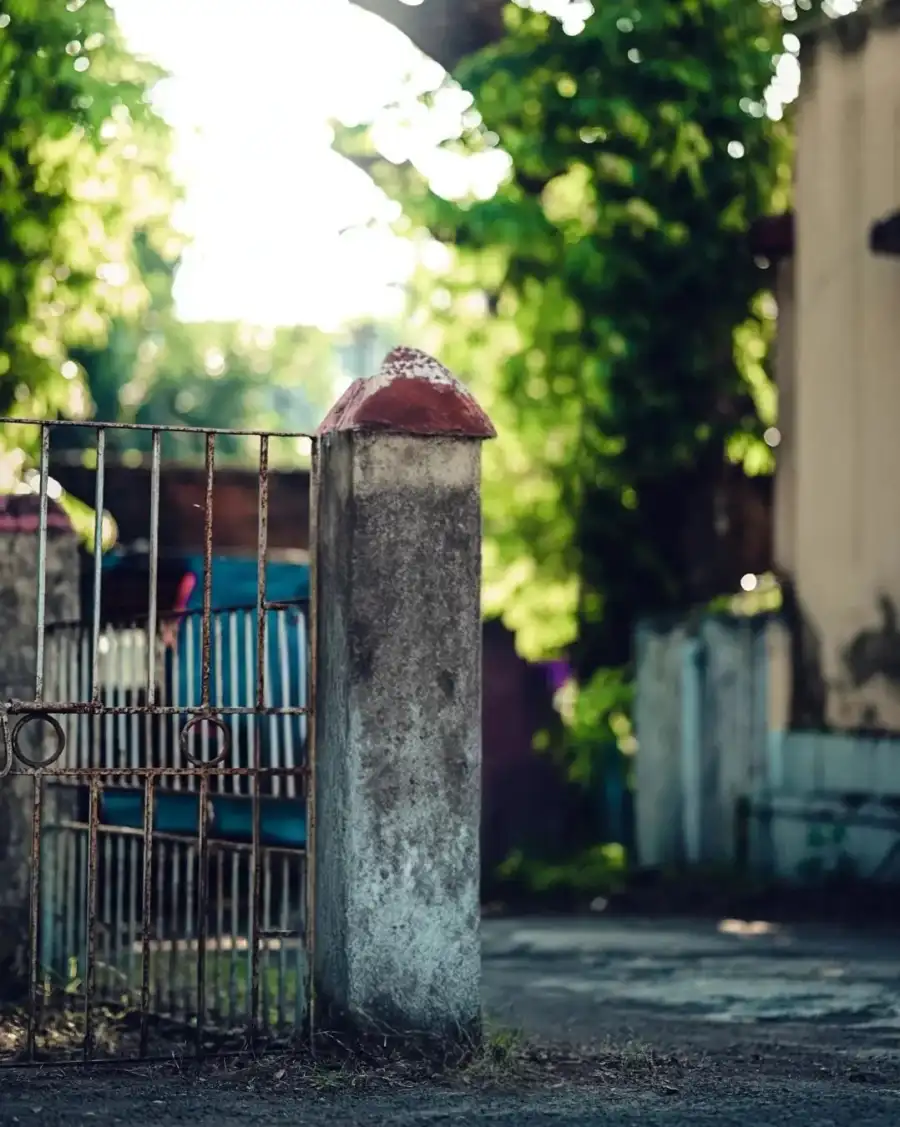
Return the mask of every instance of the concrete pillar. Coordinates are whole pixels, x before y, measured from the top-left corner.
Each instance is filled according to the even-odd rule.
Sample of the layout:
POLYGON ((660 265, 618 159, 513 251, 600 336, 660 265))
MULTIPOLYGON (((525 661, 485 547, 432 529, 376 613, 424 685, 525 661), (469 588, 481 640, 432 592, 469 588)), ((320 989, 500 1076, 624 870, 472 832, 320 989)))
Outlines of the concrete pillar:
MULTIPOLYGON (((15 699, 30 701, 35 698, 39 501, 35 495, 0 496, 0 704, 15 699)), ((18 1000, 26 991, 34 780, 16 772, 28 770, 16 759, 7 775, 9 750, 0 734, 0 777, 0 811, 0 1000, 18 1000)), ((77 619, 79 611, 79 563, 77 538, 65 513, 52 502, 48 503, 45 613, 47 622, 77 619)), ((21 750, 36 763, 51 756, 55 747, 46 724, 34 721, 22 731, 21 750)), ((43 812, 45 824, 53 802, 45 799, 43 812)), ((9 727, 13 727, 17 718, 12 716, 9 727)))
POLYGON ((494 435, 492 424, 465 388, 436 361, 411 349, 390 352, 378 376, 354 382, 320 426, 316 532, 318 670, 316 711, 315 954, 317 1024, 360 1034, 376 1032, 462 1045, 480 1036, 479 838, 481 749, 480 482, 481 441, 494 435))

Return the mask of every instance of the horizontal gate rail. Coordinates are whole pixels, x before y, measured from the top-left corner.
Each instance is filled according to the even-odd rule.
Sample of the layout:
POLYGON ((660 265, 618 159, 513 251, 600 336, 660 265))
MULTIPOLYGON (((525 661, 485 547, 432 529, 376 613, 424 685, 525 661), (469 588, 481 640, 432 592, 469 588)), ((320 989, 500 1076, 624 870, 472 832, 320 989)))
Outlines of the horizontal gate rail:
POLYGON ((270 438, 315 439, 303 432, 3 419, 2 426, 39 428, 38 527, 25 530, 36 537, 34 695, 30 701, 12 694, 0 704, 0 785, 31 806, 25 1006, 0 1017, 0 1065, 171 1056, 170 1036, 188 1037, 198 1058, 223 1043, 282 1044, 312 1029, 310 973, 312 876, 307 854, 310 846, 315 660, 309 604, 266 599, 270 438), (106 436, 115 430, 148 432, 152 441, 148 509, 148 614, 141 626, 110 627, 101 616, 106 436), (161 442, 167 432, 200 434, 206 440, 202 611, 179 613, 179 641, 168 653, 161 644, 163 619, 172 615, 158 601, 161 442), (51 433, 74 426, 95 433, 93 598, 85 624, 47 619, 49 541, 65 524, 49 503, 51 433), (252 607, 213 609, 215 445, 220 435, 258 439, 257 591, 252 607))
POLYGON ((38 427, 43 431, 67 429, 89 430, 99 434, 106 431, 127 432, 144 432, 152 435, 187 433, 201 436, 258 437, 264 440, 274 438, 305 439, 314 443, 316 436, 307 432, 251 429, 213 428, 182 424, 169 424, 163 425, 87 420, 44 420, 32 418, 5 418, 0 418, 0 425, 7 427, 17 426, 38 427))
MULTIPOLYGON (((213 711, 218 715, 242 715, 246 716, 261 715, 308 715, 309 709, 305 707, 282 706, 278 707, 265 706, 215 706, 213 710, 209 705, 189 706, 116 706, 96 702, 24 701, 13 699, 3 704, 7 716, 18 715, 33 718, 47 719, 51 714, 97 716, 187 715, 210 718, 213 711)), ((14 756, 21 762, 28 764, 14 749, 14 756)), ((43 768, 49 766, 54 760, 40 764, 43 768)))

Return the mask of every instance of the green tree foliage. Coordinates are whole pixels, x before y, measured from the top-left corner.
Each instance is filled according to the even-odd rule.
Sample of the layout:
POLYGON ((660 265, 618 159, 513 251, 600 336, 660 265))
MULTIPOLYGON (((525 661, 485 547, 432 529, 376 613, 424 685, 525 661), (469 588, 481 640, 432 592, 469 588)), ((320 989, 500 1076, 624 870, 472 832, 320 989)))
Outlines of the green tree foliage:
POLYGON ((133 381, 122 389, 119 400, 129 403, 135 422, 148 423, 172 422, 195 426, 239 427, 248 425, 275 430, 310 430, 316 427, 333 399, 334 377, 332 340, 325 332, 303 326, 271 328, 240 324, 216 323, 175 324, 146 350, 146 359, 136 367, 133 381))
MULTIPOLYGON (((106 0, 0 0, 0 413, 46 417, 84 415, 89 405, 77 365, 68 356, 72 346, 102 346, 112 318, 137 316, 150 299, 136 248, 149 247, 162 263, 174 263, 184 242, 171 227, 170 216, 178 195, 169 171, 171 129, 150 105, 150 94, 163 72, 129 52, 106 0)), ((34 440, 33 434, 25 430, 2 436, 7 452, 34 440)), ((16 458, 7 456, 7 468, 15 468, 16 458)))
MULTIPOLYGON (((425 275, 417 301, 430 294, 430 343, 471 383, 493 417, 501 437, 485 451, 486 575, 489 608, 501 609, 528 656, 544 656, 571 644, 582 679, 628 662, 633 624, 639 615, 678 610, 716 593, 717 573, 703 566, 704 545, 715 546, 715 487, 729 458, 753 473, 768 469, 768 452, 758 436, 774 419, 775 395, 764 366, 773 313, 764 274, 751 258, 746 232, 755 218, 788 205, 789 131, 763 107, 785 28, 779 8, 750 0, 644 0, 597 4, 580 29, 523 6, 507 6, 505 35, 460 63, 453 78, 472 97, 461 134, 447 139, 442 148, 475 164, 507 154, 510 168, 496 192, 441 199, 415 168, 381 161, 365 131, 342 131, 337 145, 404 206, 407 228, 425 232, 448 248, 451 263, 440 279, 425 275)), ((626 694, 605 674, 595 694, 608 712, 626 694)))
MULTIPOLYGON (((333 344, 329 335, 309 327, 262 328, 236 323, 184 323, 171 316, 141 328, 117 324, 106 351, 83 358, 89 387, 95 399, 97 416, 147 425, 313 431, 332 402, 335 379, 333 344)), ((175 461, 203 458, 204 436, 175 433, 163 436, 162 455, 175 461)), ((248 438, 222 437, 217 444, 220 457, 247 461, 258 457, 258 441, 248 438)), ((151 445, 148 432, 117 431, 107 437, 116 448, 147 453, 151 445)), ((302 443, 288 439, 272 441, 271 460, 293 461, 307 450, 302 443)))
MULTIPOLYGON (((333 400, 335 376, 332 338, 317 329, 300 326, 271 329, 233 323, 184 323, 177 318, 172 289, 178 264, 165 261, 141 235, 136 248, 141 271, 150 295, 150 303, 139 317, 114 320, 103 349, 76 349, 70 355, 84 373, 92 418, 147 425, 269 429, 301 431, 314 429, 333 400)), ((203 435, 167 434, 162 441, 162 456, 177 460, 195 460, 204 456, 203 435)), ((151 441, 147 431, 109 431, 107 445, 120 452, 148 453, 151 441)), ((238 437, 219 439, 219 456, 255 460, 259 443, 238 437)), ((298 452, 296 441, 278 440, 271 447, 272 458, 295 459, 298 452)), ((59 436, 71 449, 93 442, 91 434, 79 428, 59 436)))
MULTIPOLYGON (((164 72, 128 51, 107 0, 0 0, 0 414, 229 427, 313 428, 331 401, 333 384, 331 343, 321 332, 300 328, 267 332, 236 325, 186 325, 178 321, 172 287, 185 240, 172 226, 171 215, 180 195, 170 172, 172 129, 151 107, 152 90, 164 72)), ((25 428, 2 436, 13 473, 37 436, 25 428)), ((110 432, 110 450, 146 452, 150 438, 142 433, 110 432)), ((66 430, 54 433, 54 449, 78 448, 93 441, 88 431, 66 430)), ((194 439, 167 440, 164 455, 177 458, 203 456, 194 439)), ((245 441, 221 442, 221 456, 256 456, 245 441)), ((296 457, 295 443, 274 444, 272 456, 296 457)))

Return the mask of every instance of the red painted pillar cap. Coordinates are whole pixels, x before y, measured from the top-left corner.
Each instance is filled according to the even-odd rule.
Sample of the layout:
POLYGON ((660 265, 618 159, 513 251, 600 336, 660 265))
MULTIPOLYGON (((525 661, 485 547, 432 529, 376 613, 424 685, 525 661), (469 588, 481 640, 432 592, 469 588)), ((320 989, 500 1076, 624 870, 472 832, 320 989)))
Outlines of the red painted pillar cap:
POLYGON ((317 436, 349 431, 419 436, 453 436, 480 439, 494 438, 496 432, 490 420, 465 386, 442 365, 424 352, 400 346, 389 353, 376 376, 356 380, 332 407, 318 429, 317 436))

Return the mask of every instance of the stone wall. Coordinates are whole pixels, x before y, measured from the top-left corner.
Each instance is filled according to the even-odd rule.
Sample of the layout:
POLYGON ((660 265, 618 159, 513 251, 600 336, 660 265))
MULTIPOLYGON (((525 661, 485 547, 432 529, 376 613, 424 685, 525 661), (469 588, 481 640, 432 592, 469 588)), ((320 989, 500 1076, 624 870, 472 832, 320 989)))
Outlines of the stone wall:
MULTIPOLYGON (((38 523, 38 498, 32 495, 0 497, 0 705, 12 699, 30 700, 34 699, 37 647, 38 523)), ((19 997, 26 989, 32 837, 35 780, 19 760, 8 761, 12 750, 6 743, 0 750, 0 796, 0 1000, 19 997)), ((78 541, 63 511, 51 504, 48 514, 45 615, 47 624, 79 617, 78 541)), ((52 754, 48 725, 31 720, 22 731, 19 746, 27 757, 38 760, 52 754)), ((9 730, 14 729, 18 717, 10 717, 9 730)))

